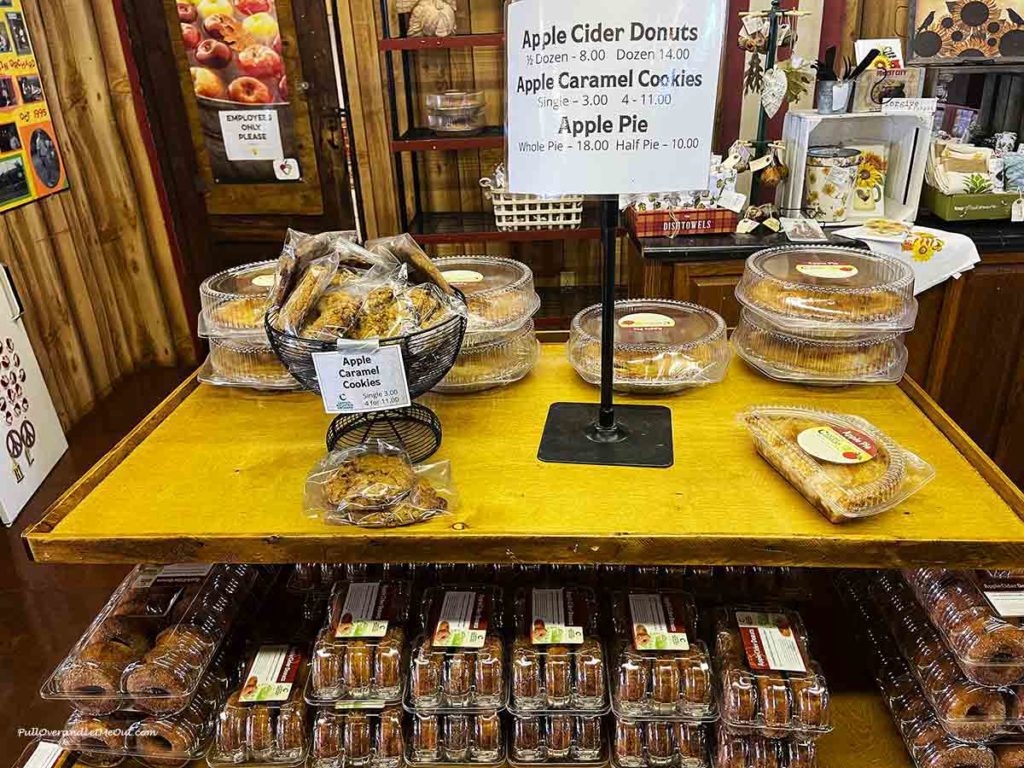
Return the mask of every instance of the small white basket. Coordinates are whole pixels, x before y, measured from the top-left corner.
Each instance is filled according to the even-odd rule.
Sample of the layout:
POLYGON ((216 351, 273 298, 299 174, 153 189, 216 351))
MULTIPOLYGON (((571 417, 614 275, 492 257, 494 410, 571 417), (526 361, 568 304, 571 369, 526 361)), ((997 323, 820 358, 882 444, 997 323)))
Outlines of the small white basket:
POLYGON ((485 194, 493 203, 497 229, 504 231, 520 231, 554 229, 575 229, 581 227, 584 196, 541 197, 527 194, 505 192, 503 168, 495 171, 495 179, 485 178, 480 180, 481 186, 486 190, 485 194))

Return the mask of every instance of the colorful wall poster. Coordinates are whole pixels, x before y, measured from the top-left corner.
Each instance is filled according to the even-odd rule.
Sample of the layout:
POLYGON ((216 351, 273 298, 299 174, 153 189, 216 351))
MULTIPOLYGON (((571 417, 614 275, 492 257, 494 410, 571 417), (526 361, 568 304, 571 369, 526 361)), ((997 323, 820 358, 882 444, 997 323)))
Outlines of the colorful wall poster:
POLYGON ((0 212, 31 202, 67 188, 67 179, 23 11, 22 0, 0 0, 0 212))
POLYGON ((176 3, 181 37, 188 60, 205 145, 215 182, 220 184, 295 182, 302 181, 302 171, 297 156, 293 111, 289 101, 289 86, 285 70, 277 11, 274 0, 184 0, 176 3))

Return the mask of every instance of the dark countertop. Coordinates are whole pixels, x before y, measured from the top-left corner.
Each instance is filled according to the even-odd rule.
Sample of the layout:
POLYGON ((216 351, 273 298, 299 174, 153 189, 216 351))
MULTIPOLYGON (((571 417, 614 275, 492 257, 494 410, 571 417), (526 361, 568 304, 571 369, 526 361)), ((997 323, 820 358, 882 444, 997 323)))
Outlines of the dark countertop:
MULTIPOLYGON (((764 234, 759 233, 744 235, 735 234, 691 235, 672 238, 636 238, 630 234, 631 239, 645 258, 693 262, 718 261, 732 259, 745 259, 758 250, 792 244, 783 233, 774 234, 764 230, 764 234)), ((917 225, 966 235, 973 240, 982 254, 1004 252, 1024 252, 1024 224, 1014 224, 1007 221, 981 221, 947 222, 928 215, 923 215, 917 221, 917 225)), ((844 245, 864 245, 855 241, 829 235, 833 243, 844 245)))

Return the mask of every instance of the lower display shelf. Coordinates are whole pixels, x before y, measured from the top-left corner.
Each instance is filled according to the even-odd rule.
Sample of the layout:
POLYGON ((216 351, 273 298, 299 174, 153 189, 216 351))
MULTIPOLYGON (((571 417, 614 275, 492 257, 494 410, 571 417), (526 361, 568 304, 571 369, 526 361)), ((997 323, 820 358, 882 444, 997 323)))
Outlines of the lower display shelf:
POLYGON ((834 731, 819 740, 819 768, 913 768, 913 764, 887 709, 876 690, 865 692, 837 692, 832 699, 834 731))

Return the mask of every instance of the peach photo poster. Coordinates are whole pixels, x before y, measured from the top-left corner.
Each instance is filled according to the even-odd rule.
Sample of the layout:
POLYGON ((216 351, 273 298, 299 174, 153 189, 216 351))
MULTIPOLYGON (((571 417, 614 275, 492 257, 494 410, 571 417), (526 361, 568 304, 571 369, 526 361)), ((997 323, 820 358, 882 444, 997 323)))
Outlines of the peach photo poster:
POLYGON ((215 182, 221 184, 253 184, 302 181, 302 170, 297 159, 293 112, 289 103, 289 85, 285 69, 277 10, 274 0, 179 0, 176 4, 181 37, 188 59, 204 142, 215 182))
POLYGON ((22 7, 22 0, 0 0, 0 213, 66 189, 68 185, 63 164, 22 7))

